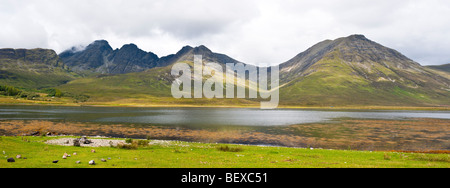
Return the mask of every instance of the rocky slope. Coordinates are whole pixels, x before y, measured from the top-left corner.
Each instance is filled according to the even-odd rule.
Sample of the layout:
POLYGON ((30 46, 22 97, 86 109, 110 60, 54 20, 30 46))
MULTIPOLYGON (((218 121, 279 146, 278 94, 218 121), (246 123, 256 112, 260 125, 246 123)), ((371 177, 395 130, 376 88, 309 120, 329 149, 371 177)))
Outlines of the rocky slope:
POLYGON ((158 56, 151 52, 146 52, 140 49, 134 44, 125 45, 119 49, 113 50, 107 41, 103 40, 99 40, 90 44, 83 50, 79 51, 74 47, 71 49, 65 51, 59 55, 63 61, 68 67, 75 72, 88 75, 93 73, 110 74, 122 74, 136 72, 140 72, 157 67, 164 67, 177 62, 194 60, 194 55, 203 55, 205 62, 217 62, 222 64, 231 63, 236 63, 239 62, 225 55, 212 52, 212 51, 203 45, 198 47, 184 46, 181 50, 174 54, 159 58, 158 56))
POLYGON ((98 40, 87 46, 84 50, 78 51, 73 48, 64 52, 59 55, 65 64, 71 68, 74 71, 78 73, 91 73, 114 74, 121 74, 133 72, 139 72, 159 66, 158 62, 159 60, 158 56, 150 52, 146 52, 138 48, 136 45, 132 44, 125 45, 119 49, 113 50, 107 41, 103 40, 98 40))
POLYGON ((361 104, 368 105, 418 105, 435 104, 450 105, 450 80, 444 76, 438 75, 396 51, 381 45, 368 39, 362 35, 352 35, 352 36, 320 42, 287 62, 280 65, 280 72, 282 83, 286 85, 281 90, 283 100, 305 105, 338 105, 342 104, 355 105, 361 104))
POLYGON ((60 59, 55 51, 47 49, 0 49, 0 84, 9 85, 24 88, 41 88, 54 86, 63 84, 75 78, 73 74, 68 69, 60 59))

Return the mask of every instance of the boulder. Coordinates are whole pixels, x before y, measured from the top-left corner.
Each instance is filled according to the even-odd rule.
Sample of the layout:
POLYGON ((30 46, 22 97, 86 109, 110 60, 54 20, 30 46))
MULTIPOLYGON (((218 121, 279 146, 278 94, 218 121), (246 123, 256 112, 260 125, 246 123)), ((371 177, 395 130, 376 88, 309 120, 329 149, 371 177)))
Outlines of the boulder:
POLYGON ((32 136, 39 136, 42 134, 38 131, 35 131, 30 134, 32 136))
POLYGON ((86 144, 91 144, 92 142, 92 141, 83 136, 80 140, 81 143, 86 144))
POLYGON ((74 139, 73 141, 73 145, 77 147, 80 147, 81 145, 80 140, 78 139, 74 139))
POLYGON ((78 138, 73 140, 74 146, 81 146, 81 144, 91 144, 92 142, 92 141, 88 139, 84 136, 80 138, 78 138))

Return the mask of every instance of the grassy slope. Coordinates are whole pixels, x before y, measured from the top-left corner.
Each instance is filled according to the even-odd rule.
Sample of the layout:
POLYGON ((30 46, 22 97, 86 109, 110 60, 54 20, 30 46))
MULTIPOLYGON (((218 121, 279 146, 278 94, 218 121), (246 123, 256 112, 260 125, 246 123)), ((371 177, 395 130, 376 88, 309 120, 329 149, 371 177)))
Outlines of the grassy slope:
POLYGON ((76 78, 76 74, 72 73, 65 69, 59 60, 55 52, 51 50, 34 49, 26 51, 26 58, 12 59, 4 58, 0 60, 0 84, 5 85, 11 85, 16 87, 31 90, 52 87, 66 83, 76 78))
POLYGON ((0 137, 0 150, 5 152, 0 161, 0 168, 247 168, 328 168, 404 168, 450 168, 449 154, 417 154, 390 152, 373 152, 308 149, 273 147, 245 146, 229 145, 229 147, 243 149, 239 152, 224 152, 216 148, 224 145, 177 142, 171 142, 167 145, 153 145, 135 150, 129 150, 107 147, 95 148, 96 153, 91 153, 91 148, 47 145, 42 141, 54 138, 41 137, 0 137), (16 159, 16 163, 7 163, 6 156, 13 157, 19 154, 28 159, 16 159), (75 152, 78 154, 67 159, 61 159, 64 153, 71 154, 75 152), (91 160, 95 160, 98 165, 90 166, 86 163, 91 160), (100 162, 102 158, 112 158, 106 162, 100 162), (52 160, 59 160, 58 164, 53 164, 52 160), (79 160, 82 164, 75 164, 79 160))
MULTIPOLYGON (((284 87, 280 91, 280 106, 385 106, 423 106, 441 104, 450 104, 450 99, 442 96, 439 100, 430 96, 435 94, 429 91, 416 90, 409 88, 395 86, 387 82, 370 83, 366 80, 352 74, 351 68, 339 62, 333 61, 321 61, 315 66, 322 66, 319 72, 315 72, 308 76, 299 78, 284 87)), ((101 78, 93 77, 78 79, 58 88, 63 91, 88 95, 92 98, 85 104, 97 105, 177 105, 210 106, 259 106, 258 100, 232 99, 175 99, 170 95, 171 79, 168 73, 169 67, 153 69, 142 73, 134 73, 100 77, 101 78)))
POLYGON ((67 82, 75 78, 74 76, 67 73, 62 70, 56 70, 50 73, 41 73, 28 71, 18 70, 10 70, 6 71, 0 71, 0 77, 4 78, 0 80, 0 85, 11 85, 19 88, 28 89, 35 89, 48 88, 56 86, 67 82))
MULTIPOLYGON (((449 92, 437 91, 427 85, 415 89, 416 85, 408 80, 394 83, 388 80, 368 81, 380 79, 380 74, 387 78, 401 80, 400 76, 395 72, 376 63, 368 64, 374 72, 367 73, 360 69, 342 61, 338 58, 339 54, 334 54, 321 60, 309 68, 309 74, 297 78, 281 88, 280 93, 280 106, 306 106, 321 107, 338 106, 343 107, 358 106, 431 106, 450 105, 449 92), (362 71, 370 79, 366 79, 355 72, 362 71)), ((258 100, 233 99, 174 99, 171 95, 172 78, 170 74, 171 66, 158 68, 139 73, 135 73, 78 79, 59 87, 63 91, 88 95, 92 98, 85 104, 109 105, 164 105, 219 106, 260 106, 258 100)))
POLYGON ((443 65, 431 66, 427 66, 430 68, 436 70, 443 71, 449 73, 450 71, 450 64, 445 64, 443 65))
POLYGON ((85 104, 112 105, 166 105, 221 106, 256 106, 260 103, 243 99, 208 99, 204 98, 200 99, 176 99, 172 97, 171 92, 172 79, 170 74, 171 68, 170 67, 156 68, 144 72, 124 74, 96 77, 91 77, 78 79, 59 87, 57 87, 63 91, 74 93, 83 94, 91 96, 91 99, 85 104))
MULTIPOLYGON (((355 74, 355 69, 337 58, 325 58, 314 64, 310 69, 310 74, 296 79, 292 81, 280 90, 280 98, 283 104, 290 104, 302 106, 396 106, 421 106, 450 105, 450 99, 447 97, 450 93, 437 93, 430 90, 419 88, 414 89, 405 85, 410 83, 399 84, 395 84, 387 80, 381 80, 377 82, 370 82, 359 75, 355 74)), ((398 76, 390 70, 378 65, 372 65, 379 73, 368 74, 367 77, 374 77, 379 74, 387 75, 387 77, 394 77, 398 76)))
MULTIPOLYGON (((358 67, 354 67, 341 61, 339 52, 335 52, 328 57, 321 60, 311 67, 308 74, 297 78, 280 89, 280 106, 287 107, 296 107, 300 106, 313 107, 327 107, 331 106, 340 107, 391 106, 413 106, 417 107, 445 105, 450 106, 449 92, 435 91, 430 87, 412 88, 415 83, 394 84, 387 80, 381 80, 377 82, 371 82, 354 73, 360 71, 366 73, 358 67)), ((0 71, 0 83, 33 90, 32 88, 58 87, 64 92, 86 95, 91 97, 84 105, 131 106, 215 106, 260 107, 258 100, 235 99, 174 99, 171 94, 172 78, 170 74, 171 66, 159 68, 155 68, 144 72, 103 76, 93 76, 73 80, 67 84, 57 86, 64 82, 76 78, 60 68, 56 68, 48 73, 41 73, 44 68, 39 72, 16 70, 10 66, 7 71, 0 71)), ((397 80, 401 77, 394 72, 376 63, 366 65, 378 71, 367 75, 372 80, 377 79, 381 75, 397 80)), ((25 101, 0 100, 1 103, 30 103, 25 101)), ((193 62, 185 62, 192 66, 193 62)), ((75 100, 67 100, 69 104, 75 100)))

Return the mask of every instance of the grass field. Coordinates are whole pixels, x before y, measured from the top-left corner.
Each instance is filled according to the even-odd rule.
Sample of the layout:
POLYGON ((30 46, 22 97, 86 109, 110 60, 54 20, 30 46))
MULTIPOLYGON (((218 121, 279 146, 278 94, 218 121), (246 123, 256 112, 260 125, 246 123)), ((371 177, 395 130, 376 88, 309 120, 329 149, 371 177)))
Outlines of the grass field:
POLYGON ((283 147, 272 147, 214 144, 182 142, 173 141, 169 142, 165 141, 130 149, 126 149, 114 147, 105 147, 97 148, 66 146, 48 145, 44 141, 51 139, 56 139, 62 137, 8 137, 2 136, 0 140, 0 149, 1 153, 0 168, 450 168, 450 154, 432 154, 385 152, 355 151, 289 148, 283 147), (16 159, 13 163, 7 162, 7 158, 16 158, 16 155, 21 155, 22 159, 16 159), (73 154, 77 154, 62 160, 63 153, 73 154), (96 165, 88 165, 89 160, 95 160, 96 165), (60 160, 55 164, 51 162, 55 160, 60 160), (92 153, 91 149, 95 149, 96 153, 92 153), (106 162, 101 162, 101 159, 106 159, 106 162), (80 160, 80 164, 75 163, 80 160))

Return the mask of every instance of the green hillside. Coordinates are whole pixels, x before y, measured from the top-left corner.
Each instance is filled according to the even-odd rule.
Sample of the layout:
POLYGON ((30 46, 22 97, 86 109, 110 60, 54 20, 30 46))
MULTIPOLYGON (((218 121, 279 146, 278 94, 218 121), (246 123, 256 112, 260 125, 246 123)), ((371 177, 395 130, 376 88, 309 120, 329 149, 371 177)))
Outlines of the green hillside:
POLYGON ((448 76, 437 74, 415 62, 396 51, 383 46, 368 39, 361 35, 353 35, 348 37, 324 41, 314 46, 285 63, 281 64, 281 79, 285 85, 280 91, 282 103, 305 106, 363 106, 367 105, 374 106, 450 106, 450 81, 448 76))
POLYGON ((74 73, 71 73, 59 58, 57 54, 53 50, 39 49, 26 50, 24 49, 0 49, 0 85, 10 85, 15 87, 27 89, 31 90, 52 87, 66 83, 76 78, 74 73))
POLYGON ((450 73, 450 64, 443 64, 445 65, 431 66, 426 66, 429 68, 436 70, 443 71, 449 73, 450 73))
MULTIPOLYGON (((343 61, 337 58, 324 58, 309 68, 316 71, 306 76, 299 77, 294 80, 289 82, 286 86, 282 87, 280 93, 280 99, 282 104, 292 104, 302 106, 345 106, 349 105, 360 106, 368 105, 379 106, 430 106, 444 104, 450 104, 450 100, 449 93, 444 91, 431 91, 424 88, 413 88, 402 84, 394 83, 388 80, 380 79, 377 81, 371 81, 354 73, 354 69, 343 61)), ((382 67, 376 67, 388 74, 393 74, 395 73, 382 67)))
POLYGON ((171 90, 172 83, 174 79, 170 74, 171 66, 168 67, 156 68, 148 70, 144 72, 113 75, 103 75, 92 77, 83 78, 72 81, 67 84, 58 87, 60 90, 76 94, 82 94, 90 96, 90 100, 86 104, 114 105, 168 105, 172 106, 183 105, 206 106, 215 106, 219 105, 224 106, 255 106, 259 104, 254 101, 250 101, 243 99, 176 99, 172 97, 171 90))

